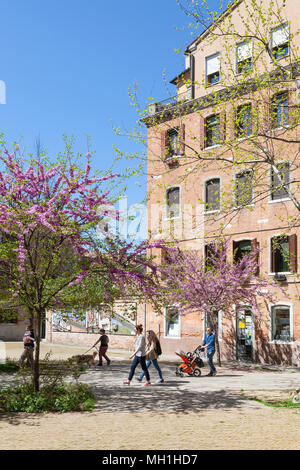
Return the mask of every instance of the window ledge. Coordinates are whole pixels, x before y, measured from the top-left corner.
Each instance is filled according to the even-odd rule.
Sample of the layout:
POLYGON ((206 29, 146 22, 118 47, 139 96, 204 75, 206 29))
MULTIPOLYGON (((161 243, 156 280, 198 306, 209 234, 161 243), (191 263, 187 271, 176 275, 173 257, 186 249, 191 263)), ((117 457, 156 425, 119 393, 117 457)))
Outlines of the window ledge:
POLYGON ((164 339, 177 339, 177 340, 182 338, 180 337, 182 336, 164 336, 164 339))
POLYGON ((220 213, 221 211, 219 208, 218 210, 204 211, 204 215, 206 215, 220 213))
POLYGON ((285 198, 273 200, 269 200, 268 203, 268 204, 272 204, 280 202, 291 201, 291 198, 287 197, 285 198))
POLYGON ((221 80, 220 80, 217 82, 209 84, 211 83, 205 83, 205 88, 209 88, 219 84, 221 83, 221 80))
POLYGON ((276 340, 269 341, 269 344, 274 344, 274 345, 278 344, 282 344, 286 345, 289 344, 291 345, 295 342, 293 341, 292 341, 288 340, 290 341, 277 340, 276 340))
POLYGON ((248 204, 236 206, 235 204, 234 209, 238 210, 247 208, 251 207, 255 207, 255 205, 253 202, 252 204, 248 204))
POLYGON ((204 150, 209 150, 220 147, 222 144, 215 144, 217 145, 207 146, 209 147, 204 147, 204 149, 202 150, 206 151, 204 150))
POLYGON ((254 137, 255 137, 255 134, 251 134, 246 136, 236 138, 236 142, 240 142, 245 141, 254 137))
MULTIPOLYGON (((247 74, 248 75, 250 75, 251 71, 252 73, 253 71, 252 67, 248 72, 244 73, 246 72, 235 72, 234 75, 235 77, 239 77, 244 76, 245 78, 247 74)), ((250 78, 247 75, 247 78, 247 79, 250 78)))
POLYGON ((277 58, 270 59, 270 63, 275 65, 276 67, 276 62, 281 61, 284 59, 290 58, 290 51, 288 54, 276 59, 277 58))
POLYGON ((291 275, 294 273, 290 272, 278 272, 276 273, 268 273, 268 276, 275 276, 276 274, 281 275, 291 275))
POLYGON ((291 124, 287 124, 282 126, 276 127, 271 129, 271 132, 275 132, 284 130, 289 129, 293 126, 291 124))

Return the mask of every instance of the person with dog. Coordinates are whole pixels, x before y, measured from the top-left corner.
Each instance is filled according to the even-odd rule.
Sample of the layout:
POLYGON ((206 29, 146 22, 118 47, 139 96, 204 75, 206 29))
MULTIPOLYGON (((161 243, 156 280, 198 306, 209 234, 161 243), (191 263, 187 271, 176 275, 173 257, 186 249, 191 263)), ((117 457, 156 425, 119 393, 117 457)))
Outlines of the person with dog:
POLYGON ((208 363, 210 367, 210 371, 208 375, 209 376, 214 376, 216 375, 216 371, 215 367, 213 363, 213 356, 215 353, 215 335, 213 332, 211 327, 207 327, 207 328, 204 339, 202 345, 202 349, 206 350, 208 363))
MULTIPOLYGON (((156 383, 163 383, 164 381, 160 367, 158 363, 159 352, 160 353, 161 353, 161 349, 160 347, 159 340, 153 330, 148 330, 147 333, 146 361, 147 359, 146 365, 147 369, 149 368, 151 364, 153 364, 158 374, 158 379, 156 383)), ((140 383, 141 382, 145 374, 144 370, 143 370, 140 375, 137 379, 140 383)))
POLYGON ((105 333, 105 329, 101 328, 100 331, 101 335, 97 342, 92 346, 95 347, 100 341, 99 354, 99 361, 98 366, 102 366, 103 364, 102 357, 103 357, 106 359, 108 367, 109 366, 111 362, 107 355, 106 354, 108 348, 109 338, 105 333))
POLYGON ((130 385, 132 379, 134 375, 135 370, 138 364, 140 364, 143 370, 146 377, 146 382, 143 386, 149 386, 151 385, 149 372, 146 365, 146 343, 145 336, 141 333, 143 333, 143 325, 136 325, 136 331, 137 339, 135 345, 135 351, 130 357, 130 359, 133 359, 131 366, 130 372, 127 380, 122 383, 125 385, 130 385))
POLYGON ((24 334, 23 338, 24 350, 21 356, 19 363, 20 367, 23 368, 25 360, 27 361, 27 365, 28 365, 33 368, 34 358, 33 360, 34 344, 35 339, 34 336, 34 332, 31 325, 28 325, 24 334))

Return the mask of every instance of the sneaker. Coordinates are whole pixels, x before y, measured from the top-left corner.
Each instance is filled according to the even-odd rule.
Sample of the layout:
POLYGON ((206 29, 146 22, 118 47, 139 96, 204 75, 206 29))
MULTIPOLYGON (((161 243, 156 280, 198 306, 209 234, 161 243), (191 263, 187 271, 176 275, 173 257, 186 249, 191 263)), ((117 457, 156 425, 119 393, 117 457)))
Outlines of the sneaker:
POLYGON ((128 380, 127 380, 122 383, 125 385, 130 385, 130 381, 128 380))
POLYGON ((151 384, 150 380, 149 382, 147 382, 143 385, 146 386, 150 386, 151 384))
POLYGON ((107 362, 108 367, 111 363, 111 361, 109 359, 107 362))
POLYGON ((210 373, 205 376, 207 376, 212 377, 213 375, 213 373, 211 371, 210 373))
POLYGON ((138 377, 136 377, 136 380, 140 382, 142 382, 142 379, 138 377))
POLYGON ((216 376, 217 372, 216 370, 211 374, 214 376, 216 376))
POLYGON ((102 363, 98 363, 97 366, 102 366, 103 364, 102 363))
POLYGON ((158 383, 163 383, 164 381, 164 379, 159 379, 155 382, 158 383))

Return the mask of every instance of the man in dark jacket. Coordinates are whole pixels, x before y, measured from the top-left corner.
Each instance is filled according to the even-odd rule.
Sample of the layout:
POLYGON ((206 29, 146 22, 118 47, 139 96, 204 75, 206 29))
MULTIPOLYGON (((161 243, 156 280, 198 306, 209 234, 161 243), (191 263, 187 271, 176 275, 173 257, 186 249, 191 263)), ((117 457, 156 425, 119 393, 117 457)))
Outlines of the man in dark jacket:
POLYGON ((202 348, 206 350, 208 363, 210 367, 210 371, 208 375, 209 376, 214 376, 216 375, 216 371, 215 367, 213 363, 213 356, 215 352, 215 335, 213 332, 211 327, 207 327, 207 328, 202 346, 202 348))

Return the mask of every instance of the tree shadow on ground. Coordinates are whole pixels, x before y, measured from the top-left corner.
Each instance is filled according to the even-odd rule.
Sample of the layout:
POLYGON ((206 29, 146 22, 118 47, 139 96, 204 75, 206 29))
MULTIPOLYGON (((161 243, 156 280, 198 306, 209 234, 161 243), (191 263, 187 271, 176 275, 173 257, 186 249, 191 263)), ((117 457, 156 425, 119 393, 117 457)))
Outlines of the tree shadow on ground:
POLYGON ((95 411, 108 412, 122 412, 127 411, 131 412, 150 411, 157 413, 168 412, 184 413, 206 411, 209 409, 239 409, 251 406, 252 408, 253 403, 235 393, 223 390, 210 392, 204 391, 203 392, 182 390, 178 389, 173 383, 169 383, 167 387, 165 385, 158 387, 131 387, 126 386, 117 388, 109 386, 99 387, 94 389, 97 401, 95 411))

